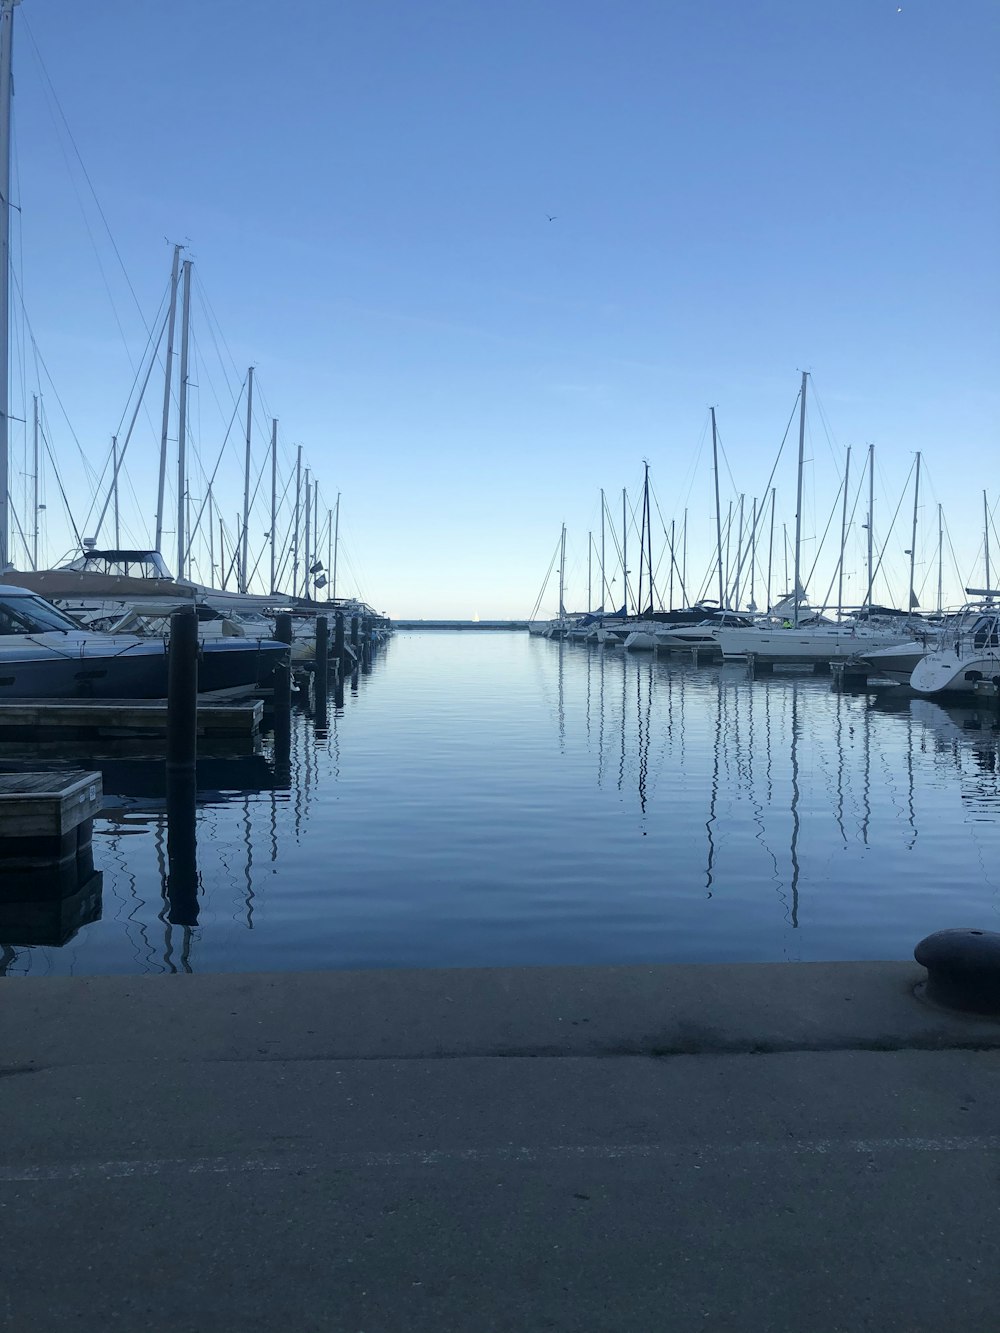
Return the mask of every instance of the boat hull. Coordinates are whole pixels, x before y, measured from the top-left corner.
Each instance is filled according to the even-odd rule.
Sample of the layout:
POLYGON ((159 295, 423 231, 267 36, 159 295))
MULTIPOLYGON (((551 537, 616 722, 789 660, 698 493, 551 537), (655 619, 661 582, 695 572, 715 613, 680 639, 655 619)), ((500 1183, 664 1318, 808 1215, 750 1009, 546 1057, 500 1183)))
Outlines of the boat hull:
MULTIPOLYGON (((165 640, 122 639, 82 634, 77 638, 60 635, 37 635, 17 644, 0 644, 0 699, 42 699, 93 698, 114 699, 165 698, 168 692, 167 675, 168 650, 165 640)), ((199 694, 251 692, 272 687, 275 669, 288 653, 287 645, 273 641, 228 640, 202 643, 199 654, 199 694)))
POLYGON ((953 652, 939 652, 930 654, 917 664, 910 677, 909 684, 916 693, 927 696, 946 695, 973 695, 984 681, 1000 687, 1000 657, 996 654, 959 656, 953 652))

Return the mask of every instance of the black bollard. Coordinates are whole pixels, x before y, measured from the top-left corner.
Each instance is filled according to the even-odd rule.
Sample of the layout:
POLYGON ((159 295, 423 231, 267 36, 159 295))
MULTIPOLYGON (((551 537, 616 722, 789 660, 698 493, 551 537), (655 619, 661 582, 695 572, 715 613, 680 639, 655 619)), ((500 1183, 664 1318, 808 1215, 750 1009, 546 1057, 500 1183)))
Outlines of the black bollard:
POLYGON ((337 611, 335 615, 335 628, 334 655, 339 665, 339 675, 343 676, 345 649, 345 619, 342 611, 337 611))
POLYGON ((355 651, 355 658, 358 659, 361 655, 357 652, 359 641, 359 626, 360 624, 358 615, 351 618, 350 642, 351 646, 355 651))
POLYGON ((198 620, 192 607, 172 614, 168 656, 168 692, 166 758, 167 773, 182 771, 194 773, 196 764, 197 744, 198 640, 198 620))
POLYGON ((940 930, 923 939, 914 950, 915 960, 927 969, 928 974, 924 992, 927 999, 953 1009, 983 1015, 1000 1015, 1000 933, 971 928, 940 930))

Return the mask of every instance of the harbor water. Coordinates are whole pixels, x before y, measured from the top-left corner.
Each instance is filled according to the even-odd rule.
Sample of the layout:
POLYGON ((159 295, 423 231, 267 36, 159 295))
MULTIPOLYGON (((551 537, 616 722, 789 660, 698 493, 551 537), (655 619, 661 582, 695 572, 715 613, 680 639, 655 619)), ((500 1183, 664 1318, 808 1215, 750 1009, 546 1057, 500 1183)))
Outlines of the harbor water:
POLYGON ((93 829, 94 878, 49 936, 16 905, 0 904, 0 972, 17 975, 240 971, 381 967, 908 958, 920 937, 946 926, 1000 927, 1000 736, 994 709, 951 708, 891 691, 837 692, 829 677, 787 672, 750 680, 746 668, 544 641, 516 631, 397 632, 318 727, 308 705, 294 710, 287 765, 267 731, 257 754, 200 758, 193 862, 185 889, 172 857, 162 760, 100 752, 106 804, 93 829))

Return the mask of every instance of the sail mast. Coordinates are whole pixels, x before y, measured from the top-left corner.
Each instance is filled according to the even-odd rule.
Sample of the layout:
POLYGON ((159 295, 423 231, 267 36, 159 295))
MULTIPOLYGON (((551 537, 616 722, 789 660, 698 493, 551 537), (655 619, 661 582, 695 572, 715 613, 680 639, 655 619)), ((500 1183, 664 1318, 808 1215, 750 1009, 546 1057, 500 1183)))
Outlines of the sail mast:
POLYGON ((723 583, 723 555, 718 458, 716 417, 714 406, 710 408, 711 416, 713 460, 717 540, 718 572, 718 600, 719 610, 723 609, 725 601, 723 583))
POLYGON ((988 594, 991 587, 991 569, 989 535, 989 514, 987 496, 985 488, 983 494, 984 522, 984 542, 985 564, 985 588, 988 594))
POLYGON ((248 590, 249 562, 248 535, 249 529, 252 415, 253 401, 253 382, 254 368, 250 365, 248 374, 244 483, 240 569, 240 575, 238 583, 239 590, 245 594, 248 590))
POLYGON ((116 434, 112 439, 113 481, 113 514, 115 547, 120 549, 120 525, 118 465, 118 445, 116 434))
POLYGON ((39 439, 39 401, 37 394, 33 396, 33 514, 32 537, 32 568, 37 571, 39 555, 39 439))
POLYGON ((276 593, 276 569, 277 485, 277 419, 272 419, 271 458, 270 535, 270 567, 269 590, 272 595, 276 593))
POLYGON ((192 262, 186 259, 183 265, 182 316, 179 407, 178 418, 178 472, 177 505, 177 578, 181 579, 186 576, 185 521, 185 510, 187 485, 186 468, 186 446, 188 389, 190 306, 191 272, 192 262))
POLYGON ((302 446, 298 444, 296 458, 295 487, 295 509, 293 543, 292 597, 297 597, 299 589, 298 577, 299 565, 299 549, 301 498, 301 478, 302 446))
POLYGON ((9 426, 9 324, 11 128, 13 13, 17 0, 2 0, 0 7, 0 189, 2 196, 0 203, 0 574, 11 566, 10 551, 9 473, 10 453, 9 426))
POLYGON ((623 487, 622 498, 623 527, 622 548, 622 559, 624 594, 624 615, 628 617, 628 580, 627 557, 627 492, 623 487))
POLYGON ((908 604, 908 611, 915 609, 919 604, 916 597, 914 584, 919 493, 921 458, 919 450, 916 455, 913 511, 910 556, 909 599, 908 604))
POLYGON ((607 586, 606 579, 605 554, 605 502, 604 489, 601 487, 601 547, 600 554, 601 576, 601 612, 606 611, 606 590, 607 586))
POLYGON ((851 452, 851 447, 847 446, 847 450, 845 470, 840 553, 840 559, 838 573, 838 620, 841 616, 843 608, 843 588, 844 566, 847 532, 847 515, 851 452))
POLYGON ((170 291, 162 416, 155 540, 155 549, 162 554, 163 520, 167 458, 169 416, 178 284, 181 244, 175 244, 174 248, 170 284, 170 291))
POLYGON ((304 545, 303 576, 303 596, 309 600, 311 575, 310 570, 311 559, 310 552, 311 524, 311 492, 310 469, 306 467, 304 488, 305 494, 304 545))
POLYGON ((868 472, 869 476, 869 501, 867 530, 868 534, 867 547, 868 583, 865 601, 865 605, 870 608, 873 592, 874 567, 873 527, 874 491, 874 444, 869 444, 868 472))
POLYGON ((331 599, 336 600, 337 573, 339 538, 339 517, 341 493, 338 491, 334 514, 334 526, 332 572, 332 578, 331 599))
POLYGON ((799 448, 798 453, 796 518, 794 558, 794 625, 798 626, 802 593, 800 582, 801 552, 801 532, 806 405, 808 372, 802 372, 802 380, 800 394, 799 448))
POLYGON ((938 575, 937 608, 938 615, 942 614, 943 604, 942 596, 943 590, 943 528, 942 505, 938 502, 938 533, 939 537, 938 548, 938 575))
POLYGON ((561 630, 564 624, 565 618, 564 592, 565 588, 565 558, 566 536, 566 527, 563 523, 561 531, 560 566, 559 575, 559 620, 561 630))

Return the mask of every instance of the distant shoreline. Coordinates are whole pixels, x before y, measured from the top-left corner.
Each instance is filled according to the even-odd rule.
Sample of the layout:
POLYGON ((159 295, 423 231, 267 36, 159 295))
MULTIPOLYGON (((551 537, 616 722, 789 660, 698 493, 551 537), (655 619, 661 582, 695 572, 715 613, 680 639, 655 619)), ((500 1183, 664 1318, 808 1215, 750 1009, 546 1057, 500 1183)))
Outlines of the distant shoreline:
POLYGON ((467 620, 393 619, 392 623, 395 629, 470 630, 527 630, 527 620, 467 620))

